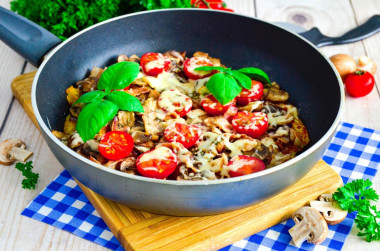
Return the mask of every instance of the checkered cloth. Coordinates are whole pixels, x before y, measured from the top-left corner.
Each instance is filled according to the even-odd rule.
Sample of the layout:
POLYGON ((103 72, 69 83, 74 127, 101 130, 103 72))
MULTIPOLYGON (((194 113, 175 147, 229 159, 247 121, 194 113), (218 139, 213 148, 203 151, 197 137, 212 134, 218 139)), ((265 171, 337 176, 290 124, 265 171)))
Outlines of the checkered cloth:
MULTIPOLYGON (((22 215, 47 223, 108 248, 115 250, 123 250, 120 244, 103 221, 80 189, 76 184, 67 171, 63 172, 25 208, 22 215)), ((354 179, 368 179, 372 180, 375 175, 380 162, 380 132, 370 129, 346 123, 340 123, 337 132, 323 158, 329 164, 341 175, 345 183, 354 179)), ((248 250, 341 250, 345 240, 351 229, 354 222, 355 215, 351 213, 344 221, 337 225, 329 227, 327 239, 321 244, 317 246, 305 243, 299 249, 291 245, 291 238, 288 231, 295 223, 291 220, 284 222, 235 243, 222 249, 224 251, 229 250, 233 251, 248 250)))

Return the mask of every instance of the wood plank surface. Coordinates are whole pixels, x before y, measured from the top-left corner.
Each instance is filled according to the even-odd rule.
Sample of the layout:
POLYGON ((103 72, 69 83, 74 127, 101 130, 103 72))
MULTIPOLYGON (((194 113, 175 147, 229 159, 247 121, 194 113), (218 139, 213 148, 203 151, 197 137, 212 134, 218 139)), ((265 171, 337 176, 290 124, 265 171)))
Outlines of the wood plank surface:
MULTIPOLYGON (((0 111, 0 122, 4 125, 0 134, 0 141, 10 137, 18 137, 26 141, 29 148, 35 153, 31 158, 35 164, 35 168, 40 174, 40 180, 35 191, 22 190, 21 185, 21 174, 13 166, 9 167, 0 166, 0 250, 108 250, 89 241, 80 238, 70 233, 20 215, 22 209, 64 169, 57 161, 51 153, 39 132, 33 125, 18 102, 11 102, 12 98, 10 87, 12 79, 22 73, 24 62, 21 58, 4 44, 0 41, 0 98, 1 102, 0 111)), ((338 35, 368 19, 372 14, 380 14, 380 0, 324 0, 312 1, 240 0, 225 0, 229 6, 239 13, 253 16, 257 13, 258 17, 268 21, 287 21, 299 24, 307 28, 317 26, 327 35, 333 36, 338 35), (301 17, 288 20, 289 13, 292 9, 304 13, 307 9, 308 21, 301 17)), ((379 92, 380 76, 378 71, 375 77, 378 87, 367 97, 356 99, 346 96, 345 114, 342 120, 348 122, 380 130, 380 96, 379 92)), ((380 33, 370 38, 352 45, 343 45, 328 47, 320 49, 328 56, 337 53, 348 53, 356 57, 364 53, 373 58, 380 65, 379 41, 380 33)), ((380 243, 367 243, 356 236, 357 231, 354 227, 342 250, 380 250, 380 243)), ((375 189, 380 193, 380 173, 375 177, 375 189)), ((9 0, 0 0, 0 5, 9 9, 9 0)), ((28 64, 24 72, 32 72, 35 68, 28 64)))

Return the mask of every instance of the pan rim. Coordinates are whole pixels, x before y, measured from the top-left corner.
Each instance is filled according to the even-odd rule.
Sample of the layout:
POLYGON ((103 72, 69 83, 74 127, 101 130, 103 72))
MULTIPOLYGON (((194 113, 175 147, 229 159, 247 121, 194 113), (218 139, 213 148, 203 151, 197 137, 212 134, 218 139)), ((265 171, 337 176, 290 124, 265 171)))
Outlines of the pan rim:
POLYGON ((344 100, 345 100, 343 83, 332 63, 327 58, 315 45, 298 34, 266 21, 247 15, 222 11, 217 10, 201 9, 174 8, 172 9, 165 9, 145 11, 128 14, 120 16, 98 23, 75 34, 60 44, 50 51, 40 66, 33 80, 32 91, 32 107, 39 125, 40 127, 51 140, 63 150, 75 158, 93 167, 115 175, 136 180, 142 182, 157 183, 163 185, 186 186, 217 185, 242 181, 256 178, 276 172, 289 167, 320 148, 332 135, 338 126, 343 112, 344 100), (281 164, 259 172, 243 176, 231 178, 213 180, 191 181, 161 180, 120 172, 96 163, 75 152, 55 137, 43 120, 37 106, 36 96, 37 82, 41 73, 51 57, 65 45, 72 40, 84 33, 90 30, 107 23, 137 15, 143 15, 158 12, 175 12, 177 11, 183 11, 218 12, 227 15, 234 15, 249 18, 276 27, 294 35, 306 42, 316 50, 327 62, 335 74, 338 81, 340 92, 340 100, 339 109, 333 123, 324 135, 308 149, 295 157, 281 164))

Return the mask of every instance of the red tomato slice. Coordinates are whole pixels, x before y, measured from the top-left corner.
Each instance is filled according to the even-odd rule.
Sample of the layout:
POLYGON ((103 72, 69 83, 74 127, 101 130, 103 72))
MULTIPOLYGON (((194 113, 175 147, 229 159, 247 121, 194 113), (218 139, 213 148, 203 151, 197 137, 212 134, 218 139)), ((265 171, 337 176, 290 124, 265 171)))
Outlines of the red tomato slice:
POLYGON ((243 112, 238 112, 232 119, 231 123, 235 131, 242 134, 245 134, 253 138, 258 138, 265 133, 265 132, 268 127, 268 119, 266 114, 262 112, 255 112, 251 113, 246 111, 241 111, 243 112))
POLYGON ((236 101, 238 105, 244 106, 248 104, 248 103, 256 100, 260 100, 263 94, 263 85, 262 83, 258 81, 252 80, 252 86, 250 90, 247 89, 243 89, 240 94, 236 97, 236 101))
POLYGON ((119 131, 110 131, 105 134, 102 138, 98 147, 99 152, 106 158, 110 160, 116 160, 124 158, 128 156, 131 152, 133 148, 134 144, 134 142, 132 136, 125 132, 119 131))
POLYGON ((230 160, 228 164, 229 172, 230 177, 236 177, 250 174, 264 170, 265 170, 265 166, 264 162, 257 158, 249 156, 243 155, 239 155, 234 157, 230 160))
POLYGON ((213 66, 212 62, 208 59, 203 57, 194 57, 187 59, 184 63, 184 71, 188 78, 194 80, 195 80, 207 77, 213 74, 216 71, 195 71, 194 69, 198 67, 205 66, 213 66))
POLYGON ((187 96, 180 91, 175 89, 171 89, 162 92, 158 100, 158 105, 166 112, 170 114, 175 112, 176 113, 181 117, 185 116, 191 109, 192 107, 192 100, 187 96))
POLYGON ((232 101, 223 106, 212 94, 208 94, 201 102, 201 104, 204 110, 210 115, 215 116, 222 115, 228 110, 230 106, 235 104, 236 103, 235 99, 232 101))
POLYGON ((167 141, 172 142, 178 142, 182 144, 185 148, 189 148, 196 144, 196 143, 199 139, 201 134, 201 131, 197 126, 180 123, 173 123, 167 127, 164 132, 164 136, 167 141))
POLYGON ((136 164, 137 170, 142 176, 159 179, 163 179, 170 175, 176 169, 177 163, 177 156, 169 148, 165 147, 159 147, 142 154, 137 158, 136 164))
POLYGON ((171 62, 169 58, 165 56, 160 53, 155 53, 151 52, 145 54, 141 57, 140 64, 144 73, 147 75, 156 77, 156 76, 164 71, 167 71, 170 67, 171 62))

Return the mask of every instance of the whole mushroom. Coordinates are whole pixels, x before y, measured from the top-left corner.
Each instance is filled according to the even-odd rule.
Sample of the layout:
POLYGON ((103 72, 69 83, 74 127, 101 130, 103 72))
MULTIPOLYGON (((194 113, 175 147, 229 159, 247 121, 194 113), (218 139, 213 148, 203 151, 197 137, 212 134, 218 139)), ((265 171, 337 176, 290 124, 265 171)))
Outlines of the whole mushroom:
POLYGON ((320 244, 326 239, 328 230, 327 223, 319 212, 315 209, 306 205, 305 207, 300 208, 293 213, 292 217, 296 225, 292 227, 289 232, 292 237, 294 243, 298 248, 306 239, 309 243, 316 244, 320 244))
POLYGON ((329 225, 335 225, 343 221, 346 217, 348 212, 342 209, 339 205, 337 201, 336 201, 332 198, 332 194, 323 194, 319 197, 319 201, 310 201, 310 206, 315 209, 322 213, 326 221, 329 225))
POLYGON ((25 149, 26 147, 25 143, 22 141, 18 139, 7 139, 0 144, 0 164, 5 165, 10 165, 12 164, 17 160, 25 162, 33 153, 25 149))
POLYGON ((330 61, 332 62, 343 80, 347 74, 354 72, 357 68, 357 66, 355 60, 350 56, 346 54, 337 54, 330 57, 330 61))
POLYGON ((357 61, 357 66, 359 70, 367 71, 373 75, 376 73, 377 67, 376 63, 370 58, 366 56, 360 56, 357 61))

